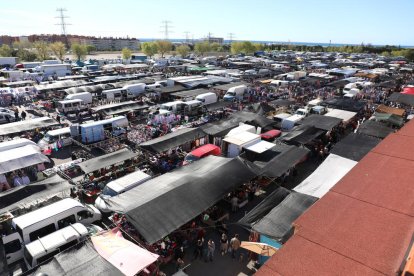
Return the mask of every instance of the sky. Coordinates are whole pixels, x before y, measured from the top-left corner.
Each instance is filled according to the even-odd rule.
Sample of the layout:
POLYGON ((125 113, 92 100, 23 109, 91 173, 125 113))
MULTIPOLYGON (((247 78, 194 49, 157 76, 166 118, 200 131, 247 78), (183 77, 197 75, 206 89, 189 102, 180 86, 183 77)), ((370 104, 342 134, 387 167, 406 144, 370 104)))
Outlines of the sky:
POLYGON ((209 32, 214 36, 229 39, 229 33, 234 33, 234 40, 297 42, 341 43, 353 44, 368 43, 378 45, 395 45, 414 46, 414 22, 412 13, 414 9, 414 0, 292 0, 169 0, 119 0, 115 1, 103 0, 0 0, 0 35, 61 34, 59 23, 57 8, 65 8, 67 19, 67 34, 146 38, 164 38, 161 26, 164 20, 171 21, 169 38, 185 38, 184 32, 189 32, 189 38, 196 39, 207 36, 209 32))

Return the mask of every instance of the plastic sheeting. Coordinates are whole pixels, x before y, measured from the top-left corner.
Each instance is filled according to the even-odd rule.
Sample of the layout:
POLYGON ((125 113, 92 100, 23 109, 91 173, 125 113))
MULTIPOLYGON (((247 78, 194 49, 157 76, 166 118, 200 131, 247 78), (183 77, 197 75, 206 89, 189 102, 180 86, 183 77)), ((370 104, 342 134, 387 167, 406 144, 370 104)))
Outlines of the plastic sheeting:
POLYGON ((54 175, 44 180, 32 183, 27 185, 16 187, 0 193, 0 213, 17 209, 22 209, 29 208, 33 205, 36 205, 37 203, 45 201, 50 198, 56 196, 63 198, 70 196, 70 188, 73 187, 69 182, 63 179, 57 175, 54 175))
POLYGON ((253 224, 252 229, 260 234, 262 234, 272 238, 282 243, 286 242, 293 233, 293 228, 292 223, 303 213, 318 200, 318 198, 304 194, 293 192, 284 198, 282 202, 272 209, 268 214, 258 221, 253 224))
POLYGON ((251 228, 253 224, 261 219, 266 215, 276 206, 282 202, 291 192, 291 191, 283 187, 279 187, 269 195, 241 219, 237 223, 249 229, 251 228))
POLYGON ((384 138, 390 134, 394 132, 395 131, 391 128, 385 125, 380 122, 376 122, 371 120, 367 120, 369 121, 366 121, 358 127, 357 132, 358 133, 380 138, 384 138))
POLYGON ((297 122, 302 125, 312 126, 319 129, 329 131, 331 130, 342 122, 342 119, 327 116, 315 114, 313 114, 308 117, 304 118, 301 122, 297 122))
POLYGON ((320 105, 324 106, 343 110, 345 110, 353 112, 358 112, 362 110, 365 106, 367 104, 363 101, 359 101, 352 99, 337 98, 333 98, 325 101, 320 105))
MULTIPOLYGON (((262 168, 258 174, 269 177, 273 177, 276 178, 280 177, 302 160, 308 155, 309 151, 308 149, 291 146, 289 149, 281 153, 271 160, 262 168)), ((254 161, 253 164, 258 165, 254 161)))
POLYGON ((51 162, 48 158, 40 152, 40 148, 36 145, 37 146, 31 145, 27 145, 25 146, 7 150, 0 153, 0 174, 2 174, 16 170, 28 167, 34 165, 46 162, 51 162))
POLYGON ((396 92, 395 92, 390 96, 389 96, 387 100, 393 102, 397 102, 405 104, 410 106, 414 106, 414 95, 408 94, 404 94, 396 92))
POLYGON ((359 161, 378 144, 381 140, 377 138, 365 135, 351 133, 335 145, 334 146, 330 153, 335 154, 342 157, 356 161, 359 161))
POLYGON ((31 271, 28 275, 36 276, 39 273, 43 273, 50 276, 54 275, 69 276, 89 276, 93 275, 106 276, 123 276, 125 275, 97 253, 90 242, 86 242, 73 247, 55 256, 48 262, 31 271))
POLYGON ((98 170, 102 168, 108 167, 115 164, 131 159, 137 156, 138 154, 133 152, 126 148, 105 155, 90 159, 86 161, 77 164, 76 166, 80 167, 82 171, 86 174, 98 170))
POLYGON ((0 125, 0 136, 6 136, 17 133, 33 130, 37 128, 43 128, 59 124, 54 120, 48 117, 41 117, 39 118, 38 118, 27 120, 10 123, 2 125, 0 125))
POLYGON ((256 174, 250 169, 238 158, 232 159, 214 156, 209 156, 187 166, 182 167, 173 171, 152 179, 118 196, 106 200, 109 210, 125 213, 128 220, 147 241, 151 244, 161 239, 200 214, 220 200, 229 192, 252 179, 256 174))
POLYGON ((330 154, 318 168, 308 177, 297 186, 293 190, 301 193, 320 198, 326 194, 333 186, 355 166, 357 162, 334 154, 330 154))
POLYGON ((322 135, 325 131, 309 126, 302 125, 294 127, 290 132, 280 138, 282 140, 288 143, 303 145, 307 144, 311 142, 315 139, 322 135))
POLYGON ((161 153, 173 148, 180 146, 188 142, 194 141, 194 140, 205 137, 207 135, 199 128, 187 128, 183 129, 180 129, 174 132, 168 134, 148 141, 140 144, 139 146, 144 149, 157 153, 161 153))

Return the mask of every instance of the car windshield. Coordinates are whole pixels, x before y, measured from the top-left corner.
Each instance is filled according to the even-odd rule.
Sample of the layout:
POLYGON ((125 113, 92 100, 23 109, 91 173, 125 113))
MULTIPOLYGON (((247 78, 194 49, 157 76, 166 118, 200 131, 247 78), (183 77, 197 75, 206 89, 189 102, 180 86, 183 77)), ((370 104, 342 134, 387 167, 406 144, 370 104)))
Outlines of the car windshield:
POLYGON ((104 186, 106 187, 104 188, 102 194, 108 196, 112 197, 118 195, 118 193, 109 187, 108 186, 104 186))
POLYGON ((52 143, 56 140, 55 137, 48 134, 46 134, 43 138, 44 141, 48 143, 52 143))
POLYGON ((228 92, 227 95, 231 96, 235 96, 235 92, 228 92))
POLYGON ((191 163, 189 162, 193 162, 199 160, 199 158, 191 154, 187 154, 185 158, 185 161, 191 163))

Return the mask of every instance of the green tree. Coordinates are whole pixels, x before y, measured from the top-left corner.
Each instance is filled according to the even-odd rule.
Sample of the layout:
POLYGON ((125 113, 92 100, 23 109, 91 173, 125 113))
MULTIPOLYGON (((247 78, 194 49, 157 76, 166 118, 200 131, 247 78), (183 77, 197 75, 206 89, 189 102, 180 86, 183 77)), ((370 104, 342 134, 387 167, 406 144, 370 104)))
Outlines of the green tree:
POLYGON ((265 49, 265 45, 258 43, 254 43, 255 51, 264 51, 265 49))
POLYGON ((3 44, 0 48, 0 56, 6 57, 10 57, 12 54, 12 49, 9 45, 5 44, 3 44))
POLYGON ((242 41, 243 52, 246 54, 251 54, 255 52, 256 51, 256 47, 255 46, 252 42, 248 41, 244 41, 243 43, 242 41))
POLYGON ((132 52, 129 48, 123 48, 122 51, 122 56, 124 60, 129 60, 131 58, 132 52))
POLYGON ((188 45, 182 44, 184 45, 181 45, 176 48, 176 52, 181 55, 182 58, 185 58, 188 54, 190 51, 190 49, 188 45))
POLYGON ((141 48, 144 53, 151 58, 153 56, 158 52, 158 47, 156 43, 154 42, 144 42, 143 44, 142 42, 141 48))
POLYGON ((172 50, 172 43, 170 41, 164 40, 160 40, 156 41, 156 42, 158 50, 158 53, 160 53, 162 58, 164 57, 165 53, 166 53, 172 50))
POLYGON ((78 61, 85 58, 87 53, 87 49, 85 45, 82 45, 75 43, 73 44, 72 44, 71 48, 73 55, 75 55, 78 61))
POLYGON ((47 43, 48 42, 42 41, 37 41, 33 43, 33 47, 35 48, 37 56, 37 58, 41 61, 45 60, 49 58, 49 47, 47 43))
POLYGON ((238 54, 243 53, 243 43, 241 42, 232 42, 231 47, 231 53, 234 54, 238 54))
POLYGON ((219 52, 219 50, 221 47, 221 45, 220 44, 215 42, 215 43, 210 44, 210 47, 211 51, 215 52, 219 52))
POLYGON ((57 41, 59 42, 55 42, 49 45, 49 47, 52 52, 59 60, 63 61, 65 53, 66 53, 66 47, 64 43, 57 41))
POLYGON ((199 42, 201 43, 196 43, 194 48, 195 52, 203 56, 206 53, 211 51, 211 45, 207 42, 199 42))
POLYGON ((17 52, 17 57, 22 61, 32 62, 36 60, 37 56, 36 53, 32 52, 31 50, 25 49, 19 49, 17 52))
POLYGON ((86 48, 87 54, 91 54, 93 52, 97 50, 95 46, 93 45, 86 45, 86 48))

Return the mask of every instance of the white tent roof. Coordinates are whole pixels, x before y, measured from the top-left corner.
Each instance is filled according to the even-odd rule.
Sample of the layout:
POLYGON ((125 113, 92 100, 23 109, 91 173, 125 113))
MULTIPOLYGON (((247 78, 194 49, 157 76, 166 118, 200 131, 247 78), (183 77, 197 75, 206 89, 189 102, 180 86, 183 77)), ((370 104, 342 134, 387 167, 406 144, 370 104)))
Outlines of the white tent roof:
POLYGON ((276 144, 265 141, 261 141, 253 145, 246 147, 246 149, 257 153, 262 153, 268 150, 269 149, 273 148, 275 145, 276 144))
POLYGON ((36 143, 28 139, 24 138, 18 138, 20 139, 16 139, 0 143, 0 149, 1 155, 4 155, 3 152, 8 150, 20 147, 27 145, 31 145, 36 146, 36 143))
POLYGON ((260 135, 255 134, 248 132, 242 132, 238 133, 229 137, 224 138, 223 141, 240 146, 241 146, 258 138, 260 138, 260 135))
POLYGON ((325 116, 328 116, 337 118, 342 119, 345 123, 354 117, 355 117, 356 113, 354 112, 347 111, 338 109, 332 109, 332 110, 325 114, 325 116))
POLYGON ((36 145, 25 145, 25 146, 12 149, 1 152, 0 157, 0 173, 4 173, 28 167, 29 166, 38 164, 46 162, 50 162, 48 158, 41 153, 40 152, 40 148, 36 145))
POLYGON ((256 132, 256 130, 254 126, 247 124, 242 124, 230 130, 226 136, 227 137, 233 136, 239 133, 244 132, 256 132))
POLYGON ((355 166, 357 162, 334 154, 330 154, 325 160, 314 172, 295 188, 293 189, 294 191, 320 198, 326 194, 333 186, 355 166))

